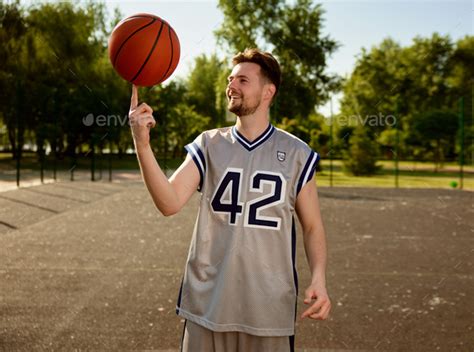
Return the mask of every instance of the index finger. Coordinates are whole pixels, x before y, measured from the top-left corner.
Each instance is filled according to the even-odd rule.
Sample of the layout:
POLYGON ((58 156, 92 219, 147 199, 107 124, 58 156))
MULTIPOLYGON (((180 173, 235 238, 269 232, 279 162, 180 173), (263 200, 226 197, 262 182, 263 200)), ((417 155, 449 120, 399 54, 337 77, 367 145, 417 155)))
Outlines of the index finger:
POLYGON ((133 84, 132 83, 132 87, 131 104, 130 109, 132 110, 136 108, 138 105, 138 94, 137 87, 133 84))
POLYGON ((309 316, 318 312, 322 308, 323 304, 324 303, 320 302, 316 301, 313 305, 304 311, 301 317, 302 318, 309 316))

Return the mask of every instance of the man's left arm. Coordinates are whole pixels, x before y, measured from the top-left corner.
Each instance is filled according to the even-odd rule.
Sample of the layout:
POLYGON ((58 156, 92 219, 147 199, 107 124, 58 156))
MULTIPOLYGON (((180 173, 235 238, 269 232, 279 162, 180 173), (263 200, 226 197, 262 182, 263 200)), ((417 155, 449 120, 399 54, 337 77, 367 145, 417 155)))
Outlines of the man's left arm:
POLYGON ((311 274, 311 284, 305 291, 305 295, 304 304, 312 304, 301 316, 302 319, 306 317, 313 319, 323 320, 327 318, 331 307, 331 303, 326 288, 326 266, 327 258, 326 237, 321 216, 316 185, 314 179, 306 183, 297 196, 296 205, 296 211, 302 227, 303 233, 305 250, 311 274), (311 302, 315 299, 314 303, 311 302))

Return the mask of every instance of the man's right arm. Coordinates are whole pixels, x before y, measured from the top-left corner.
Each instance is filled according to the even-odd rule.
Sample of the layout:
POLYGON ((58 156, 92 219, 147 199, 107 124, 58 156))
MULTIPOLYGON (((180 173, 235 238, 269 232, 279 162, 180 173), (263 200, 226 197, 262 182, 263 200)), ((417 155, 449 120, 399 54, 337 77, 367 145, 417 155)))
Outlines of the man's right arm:
POLYGON ((200 180, 200 175, 196 165, 189 154, 179 168, 172 175, 169 180, 160 167, 156 159, 150 146, 147 147, 141 147, 137 148, 137 155, 143 179, 155 205, 163 215, 168 216, 175 214, 185 205, 192 195, 197 190, 200 180))
POLYGON ((136 86, 132 86, 132 92, 131 103, 129 115, 131 130, 140 167, 143 179, 152 198, 156 206, 164 216, 168 216, 177 213, 189 199, 193 193, 197 190, 200 180, 200 175, 197 167, 190 156, 188 155, 182 164, 169 179, 169 180, 160 167, 154 155, 150 145, 150 129, 156 125, 155 121, 152 114, 152 109, 145 103, 138 105, 138 94, 136 86))

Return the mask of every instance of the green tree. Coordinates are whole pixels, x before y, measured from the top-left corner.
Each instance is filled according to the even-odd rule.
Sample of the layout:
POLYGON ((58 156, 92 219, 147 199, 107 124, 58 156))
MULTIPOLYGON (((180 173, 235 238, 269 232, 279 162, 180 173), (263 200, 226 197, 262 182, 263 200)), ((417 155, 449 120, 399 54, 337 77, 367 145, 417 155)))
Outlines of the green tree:
POLYGON ((449 59, 451 70, 450 74, 447 80, 447 84, 455 90, 455 96, 463 96, 467 97, 472 96, 472 91, 474 83, 474 36, 466 36, 463 38, 458 40, 452 54, 449 59))
MULTIPOLYGON (((390 128, 384 130, 381 134, 377 136, 376 141, 379 145, 381 152, 381 157, 387 159, 392 159, 396 156, 394 154, 397 147, 397 132, 396 128, 390 128)), ((406 141, 409 134, 405 131, 398 131, 398 149, 397 151, 399 155, 406 155, 406 141)))
POLYGON ((340 126, 336 129, 335 138, 335 152, 338 155, 342 156, 343 151, 347 150, 350 146, 349 142, 351 137, 354 132, 355 128, 354 126, 346 125, 342 125, 344 126, 340 126))
POLYGON ((406 113, 408 120, 408 124, 412 123, 412 118, 423 112, 435 109, 449 108, 453 107, 454 97, 452 87, 450 87, 448 78, 451 74, 452 66, 450 58, 453 53, 454 46, 449 36, 442 36, 435 32, 430 38, 415 37, 411 46, 405 48, 400 56, 401 68, 398 76, 400 81, 404 83, 394 90, 400 94, 399 104, 403 108, 402 113, 406 113))
POLYGON ((228 71, 221 60, 214 54, 208 57, 204 53, 195 59, 194 66, 190 74, 187 79, 187 88, 188 92, 186 98, 188 104, 194 106, 195 112, 203 116, 207 116, 211 118, 211 124, 213 128, 225 125, 225 105, 222 104, 223 100, 220 96, 225 97, 225 84, 221 91, 222 85, 218 83, 228 71))
MULTIPOLYGON (((464 100, 464 133, 465 137, 464 146, 465 152, 464 157, 466 163, 472 163, 474 154, 474 118, 473 114, 474 110, 474 64, 474 36, 467 36, 457 41, 453 54, 450 59, 452 69, 450 77, 448 79, 448 83, 453 89, 453 95, 455 99, 452 109, 454 111, 459 111, 461 96, 464 100)), ((458 139, 456 145, 456 151, 459 155, 461 151, 460 146, 460 131, 458 131, 458 139)))
POLYGON ((25 37, 27 30, 27 26, 25 22, 25 11, 18 1, 10 3, 4 3, 3 0, 0 4, 0 41, 3 43, 0 47, 0 86, 2 93, 0 96, 1 114, 7 129, 7 133, 11 148, 13 158, 17 158, 17 150, 21 150, 24 140, 24 135, 26 127, 24 123, 20 123, 20 119, 23 120, 28 116, 24 111, 25 107, 22 101, 26 95, 26 93, 22 86, 26 72, 25 66, 20 64, 18 59, 25 47, 25 37), (17 142, 21 146, 18 148, 17 142))
MULTIPOLYGON (((354 69, 344 86, 344 96, 341 103, 341 114, 346 117, 353 116, 368 129, 367 133, 370 138, 385 143, 392 127, 390 121, 382 119, 379 123, 371 124, 372 116, 392 116, 397 120, 400 131, 399 151, 408 155, 417 156, 428 155, 435 150, 430 147, 432 138, 422 131, 415 138, 411 132, 416 129, 417 120, 427 112, 434 110, 447 110, 456 111, 460 94, 465 94, 469 82, 470 66, 472 40, 469 36, 459 42, 456 50, 449 36, 444 36, 434 33, 430 38, 415 37, 411 46, 402 47, 390 38, 385 39, 377 46, 372 47, 370 51, 363 48, 354 69)), ((455 134, 447 119, 439 119, 440 128, 455 134)), ((440 150, 448 152, 446 146, 440 150)), ((442 156, 437 155, 437 160, 441 160, 442 156)))
POLYGON ((353 175, 358 176, 363 176, 375 174, 379 168, 376 164, 379 155, 378 144, 367 134, 367 130, 360 125, 354 132, 349 142, 350 148, 344 152, 344 163, 345 169, 353 175))
POLYGON ((105 51, 104 33, 105 9, 103 4, 90 2, 83 6, 76 6, 71 3, 41 4, 30 8, 28 19, 30 30, 35 35, 36 49, 48 76, 40 75, 40 80, 54 88, 43 98, 49 101, 51 107, 47 114, 40 119, 39 124, 49 126, 53 125, 55 129, 50 129, 49 141, 51 149, 61 154, 66 151, 73 156, 77 145, 86 142, 90 144, 90 148, 95 149, 96 141, 104 141, 103 136, 107 134, 107 127, 100 127, 93 125, 88 128, 83 124, 83 117, 89 114, 96 116, 103 115, 111 115, 110 107, 107 103, 107 98, 101 91, 100 87, 106 83, 102 81, 102 73, 95 70, 101 66, 99 62, 105 51))
POLYGON ((415 138, 423 138, 427 151, 433 152, 435 164, 435 171, 437 171, 439 165, 442 166, 444 156, 446 151, 454 148, 454 142, 458 125, 458 117, 456 114, 449 111, 437 110, 433 110, 421 114, 414 119, 413 132, 415 134, 415 138))
POLYGON ((290 4, 281 0, 267 0, 263 1, 249 0, 220 0, 218 5, 224 14, 224 20, 222 25, 216 32, 219 43, 225 45, 230 53, 234 54, 248 47, 258 47, 262 49, 271 51, 279 60, 282 70, 282 83, 280 89, 279 96, 273 105, 271 113, 276 122, 281 122, 284 117, 292 118, 296 117, 307 118, 316 105, 324 104, 330 93, 338 89, 340 82, 340 78, 325 72, 328 58, 339 46, 335 41, 327 36, 323 36, 321 32, 324 12, 321 5, 316 5, 310 0, 298 0, 290 4))
POLYGON ((169 138, 174 158, 181 157, 184 155, 184 146, 195 138, 199 133, 208 128, 210 121, 210 117, 203 116, 194 110, 193 106, 190 106, 184 102, 180 103, 171 110, 170 119, 170 134, 169 138))
POLYGON ((308 143, 311 147, 320 152, 325 142, 328 138, 327 132, 323 131, 324 122, 324 118, 321 114, 311 113, 306 119, 290 118, 284 117, 281 122, 276 124, 276 126, 294 135, 303 140, 308 141, 308 143))
POLYGON ((154 117, 157 123, 156 127, 150 131, 150 140, 153 150, 160 156, 170 157, 170 152, 174 147, 171 141, 172 132, 172 122, 174 110, 182 101, 187 92, 186 86, 182 80, 174 80, 165 85, 157 85, 150 88, 140 88, 139 93, 140 101, 145 101, 154 111, 154 117))
MULTIPOLYGON (((364 47, 361 54, 358 58, 354 69, 350 77, 345 84, 343 90, 344 94, 341 104, 341 114, 348 122, 357 125, 361 123, 367 124, 371 116, 386 116, 395 112, 399 94, 395 93, 399 82, 397 77, 397 73, 400 69, 399 58, 403 49, 396 42, 389 38, 383 41, 378 47, 373 47, 369 53, 364 47)), ((371 126, 367 131, 368 135, 373 139, 386 128, 384 124, 379 123, 371 126)))
POLYGON ((183 98, 189 95, 187 87, 186 81, 177 79, 170 82, 166 85, 159 85, 149 89, 142 88, 138 95, 145 101, 146 101, 154 111, 154 116, 157 123, 156 127, 151 130, 151 145, 155 152, 161 157, 182 157, 184 154, 184 145, 193 140, 199 133, 208 128, 211 120, 211 116, 206 116, 196 111, 195 106, 190 104, 183 98))

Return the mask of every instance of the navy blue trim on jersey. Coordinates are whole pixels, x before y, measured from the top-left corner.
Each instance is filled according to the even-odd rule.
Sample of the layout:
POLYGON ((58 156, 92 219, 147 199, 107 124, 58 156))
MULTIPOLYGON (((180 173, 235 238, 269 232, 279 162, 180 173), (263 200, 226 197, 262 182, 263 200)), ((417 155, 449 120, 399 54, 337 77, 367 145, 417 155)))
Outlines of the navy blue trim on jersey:
POLYGON ((295 342, 295 335, 291 335, 289 336, 290 352, 295 352, 294 346, 295 342))
POLYGON ((307 160, 302 172, 299 178, 297 186, 296 195, 298 195, 300 191, 305 184, 312 179, 318 163, 320 159, 320 155, 317 153, 313 151, 311 151, 310 155, 307 160))
POLYGON ((177 303, 176 314, 178 315, 179 313, 179 309, 181 305, 182 292, 184 279, 184 275, 182 278, 182 279, 179 292, 177 303))
POLYGON ((271 137, 275 130, 275 127, 271 124, 269 124, 269 125, 265 131, 258 137, 252 142, 248 141, 241 133, 240 134, 234 125, 232 128, 232 134, 237 141, 246 149, 249 151, 251 151, 255 149, 264 143, 271 137))
MULTIPOLYGON (((294 283, 296 291, 296 295, 297 297, 299 292, 298 281, 298 276, 296 266, 296 238, 297 240, 295 222, 294 216, 292 216, 291 238, 291 251, 292 257, 293 273, 294 283)), ((296 322, 297 310, 297 298, 295 301, 295 314, 294 318, 296 322)))
MULTIPOLYGON (((183 345, 185 334, 186 327, 187 321, 187 319, 185 319, 182 335, 180 346, 180 352, 183 352, 183 345)), ((291 347, 291 343, 290 341, 290 345, 291 347)))
POLYGON ((185 146, 186 151, 190 154, 198 169, 200 174, 200 181, 198 191, 201 191, 203 185, 205 173, 206 171, 206 164, 205 160, 204 155, 198 144, 194 142, 185 146))

